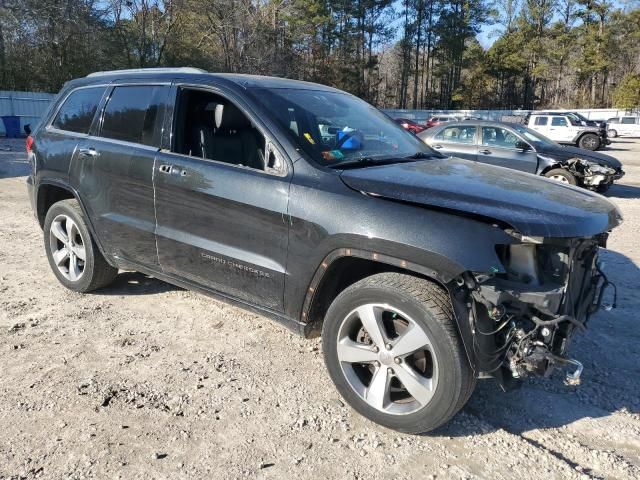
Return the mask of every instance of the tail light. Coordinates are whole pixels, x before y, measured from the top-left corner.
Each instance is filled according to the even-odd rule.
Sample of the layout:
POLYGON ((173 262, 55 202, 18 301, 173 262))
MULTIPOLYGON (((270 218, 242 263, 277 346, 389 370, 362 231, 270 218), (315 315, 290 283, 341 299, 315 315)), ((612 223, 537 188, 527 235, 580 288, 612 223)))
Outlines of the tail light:
POLYGON ((26 139, 26 149, 28 156, 31 152, 33 143, 33 139, 31 135, 28 135, 26 139))

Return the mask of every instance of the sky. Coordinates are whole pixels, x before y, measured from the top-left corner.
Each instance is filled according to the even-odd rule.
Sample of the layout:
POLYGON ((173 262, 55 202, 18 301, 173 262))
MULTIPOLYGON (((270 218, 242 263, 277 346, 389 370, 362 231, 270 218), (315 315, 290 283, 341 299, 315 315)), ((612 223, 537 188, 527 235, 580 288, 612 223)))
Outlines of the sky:
MULTIPOLYGON (((480 32, 476 37, 483 48, 487 49, 494 43, 498 36, 495 32, 497 25, 483 25, 483 26, 480 32)), ((636 8, 640 8, 640 0, 611 0, 610 2, 614 7, 629 10, 636 8)))

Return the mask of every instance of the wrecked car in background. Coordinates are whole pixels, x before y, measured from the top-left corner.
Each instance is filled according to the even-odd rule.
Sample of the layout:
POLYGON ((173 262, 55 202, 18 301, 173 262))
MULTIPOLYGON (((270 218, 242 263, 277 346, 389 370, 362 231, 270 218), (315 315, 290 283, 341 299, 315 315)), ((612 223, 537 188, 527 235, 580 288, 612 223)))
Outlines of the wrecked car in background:
POLYGON ((284 79, 208 72, 184 68, 104 72, 68 82, 26 144, 31 168, 27 182, 31 205, 44 234, 43 246, 55 277, 68 289, 84 293, 109 285, 121 270, 133 270, 234 303, 274 319, 305 336, 322 335, 325 364, 338 391, 353 408, 376 423, 404 432, 427 432, 447 422, 468 401, 478 378, 495 377, 504 388, 530 374, 545 375, 557 367, 570 367, 566 382, 578 384, 582 365, 567 357, 570 339, 603 303, 609 284, 598 263, 598 248, 606 246, 607 234, 623 220, 616 206, 600 195, 518 171, 442 156, 366 102, 331 87, 284 79))
POLYGON ((481 121, 465 121, 423 131, 417 135, 426 143, 443 154, 500 166, 543 176, 565 183, 579 186, 603 193, 617 180, 624 175, 621 162, 608 155, 575 147, 559 145, 538 132, 521 125, 512 123, 481 121))

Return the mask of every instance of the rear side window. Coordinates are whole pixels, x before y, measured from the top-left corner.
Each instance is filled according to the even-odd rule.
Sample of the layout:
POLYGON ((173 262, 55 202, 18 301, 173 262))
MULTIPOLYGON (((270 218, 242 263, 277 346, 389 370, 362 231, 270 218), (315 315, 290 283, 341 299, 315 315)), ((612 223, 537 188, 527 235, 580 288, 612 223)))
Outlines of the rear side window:
POLYGON ((548 121, 548 118, 546 117, 536 117, 535 120, 534 124, 537 126, 543 126, 547 125, 548 121))
POLYGON ((66 99, 60 108, 52 124, 53 127, 62 130, 84 134, 88 133, 94 116, 105 89, 104 87, 92 87, 79 89, 71 93, 66 99))
POLYGON ((469 144, 473 144, 476 131, 476 127, 472 126, 463 126, 461 127, 455 126, 451 127, 448 127, 444 129, 433 138, 447 142, 469 144))
POLYGON ((115 87, 105 108, 100 136, 107 138, 153 146, 159 146, 160 140, 160 133, 159 124, 162 120, 164 101, 169 87, 161 86, 123 86, 115 87))
POLYGON ((551 125, 554 126, 566 126, 568 125, 567 120, 563 117, 553 117, 552 120, 551 125))

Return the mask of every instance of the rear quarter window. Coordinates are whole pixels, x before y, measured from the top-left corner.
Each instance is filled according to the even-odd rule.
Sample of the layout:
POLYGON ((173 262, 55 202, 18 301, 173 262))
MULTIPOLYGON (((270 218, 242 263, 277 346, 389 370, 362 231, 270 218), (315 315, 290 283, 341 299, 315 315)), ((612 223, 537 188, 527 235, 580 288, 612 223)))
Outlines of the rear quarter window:
POLYGON ((83 88, 73 91, 64 101, 58 111, 51 125, 57 129, 84 134, 88 133, 99 104, 106 87, 91 87, 89 88, 83 88))
POLYGON ((154 146, 159 146, 159 125, 162 121, 164 103, 168 90, 167 86, 121 86, 115 87, 104 110, 100 137, 154 146))
POLYGON ((546 117, 536 117, 534 123, 534 125, 540 126, 544 126, 547 125, 548 121, 548 118, 546 117))

